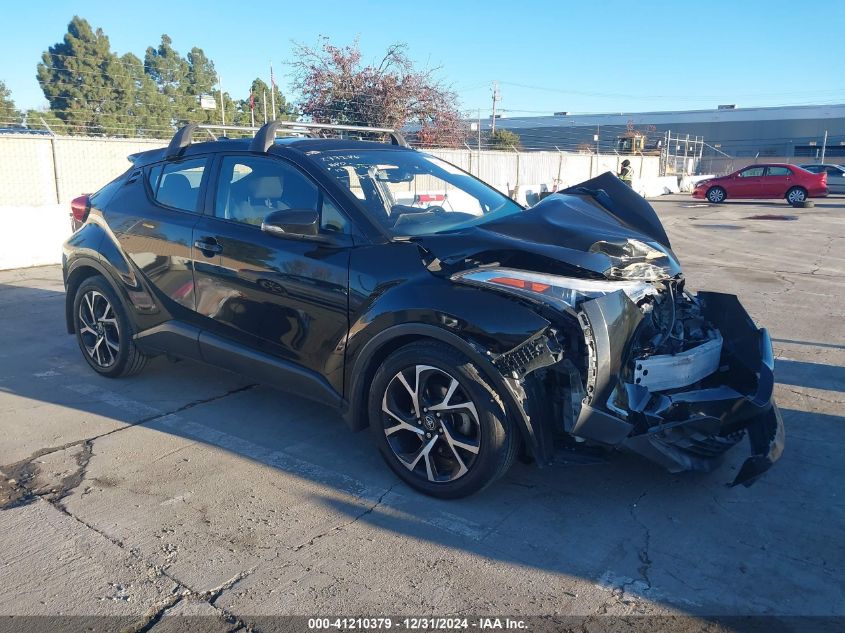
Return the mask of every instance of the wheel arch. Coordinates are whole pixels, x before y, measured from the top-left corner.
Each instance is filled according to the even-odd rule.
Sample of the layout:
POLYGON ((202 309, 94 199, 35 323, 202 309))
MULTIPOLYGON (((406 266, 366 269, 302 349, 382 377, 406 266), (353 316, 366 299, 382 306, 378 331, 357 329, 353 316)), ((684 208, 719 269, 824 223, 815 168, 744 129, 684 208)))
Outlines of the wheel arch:
POLYGON ((797 189, 803 191, 805 196, 805 200, 810 197, 808 188, 802 185, 791 185, 786 191, 783 196, 784 198, 788 200, 789 194, 792 191, 797 189))
POLYGON ((717 189, 723 191, 723 196, 720 202, 723 202, 728 199, 728 194, 727 189, 723 186, 719 184, 710 185, 705 193, 705 197, 709 202, 710 198, 710 192, 717 189))
POLYGON ((438 326, 424 323, 405 323, 390 327, 378 333, 365 344, 353 362, 344 418, 352 430, 361 430, 368 426, 367 402, 368 398, 366 386, 370 384, 379 366, 391 353, 412 342, 431 340, 446 344, 462 353, 477 365, 485 378, 495 389, 505 407, 505 413, 515 424, 530 453, 536 456, 539 447, 531 421, 520 405, 511 387, 480 346, 438 326))
POLYGON ((76 293, 81 284, 87 279, 96 276, 103 276, 116 292, 119 299, 123 302, 123 299, 102 264, 93 259, 85 258, 79 258, 70 266, 66 276, 65 285, 66 293, 65 310, 66 326, 68 334, 75 334, 73 322, 73 306, 76 293))

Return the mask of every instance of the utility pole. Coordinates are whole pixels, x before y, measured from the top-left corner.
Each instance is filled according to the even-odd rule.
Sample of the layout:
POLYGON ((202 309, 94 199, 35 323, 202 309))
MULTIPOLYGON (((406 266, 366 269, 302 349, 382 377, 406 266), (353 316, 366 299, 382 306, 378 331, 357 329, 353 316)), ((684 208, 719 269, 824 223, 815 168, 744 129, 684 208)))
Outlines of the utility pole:
POLYGON ((820 162, 824 164, 826 151, 826 146, 828 135, 828 130, 825 130, 824 135, 822 148, 821 153, 821 157, 820 162))
POLYGON ((480 158, 481 144, 481 140, 482 136, 481 131, 481 110, 479 107, 478 112, 478 132, 477 139, 479 156, 480 158))
POLYGON ((491 134, 495 134, 496 118, 496 106, 497 102, 501 100, 498 81, 494 81, 492 88, 492 101, 493 99, 492 107, 491 130, 491 134))
POLYGON ((225 125, 225 116, 224 95, 222 83, 222 80, 219 74, 217 76, 218 80, 218 84, 220 92, 221 121, 222 125, 225 125))
POLYGON ((270 120, 276 120, 275 90, 275 83, 273 71, 272 62, 270 62, 271 97, 271 101, 272 115, 270 120))

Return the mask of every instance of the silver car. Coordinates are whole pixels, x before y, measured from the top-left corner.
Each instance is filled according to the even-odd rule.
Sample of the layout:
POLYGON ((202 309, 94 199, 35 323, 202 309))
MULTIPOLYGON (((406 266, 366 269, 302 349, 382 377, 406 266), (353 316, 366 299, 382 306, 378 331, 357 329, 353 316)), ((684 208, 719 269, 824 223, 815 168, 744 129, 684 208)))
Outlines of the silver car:
POLYGON ((845 194, 845 166, 833 164, 806 164, 799 167, 811 172, 818 174, 823 172, 827 172, 827 186, 830 193, 835 194, 845 194))

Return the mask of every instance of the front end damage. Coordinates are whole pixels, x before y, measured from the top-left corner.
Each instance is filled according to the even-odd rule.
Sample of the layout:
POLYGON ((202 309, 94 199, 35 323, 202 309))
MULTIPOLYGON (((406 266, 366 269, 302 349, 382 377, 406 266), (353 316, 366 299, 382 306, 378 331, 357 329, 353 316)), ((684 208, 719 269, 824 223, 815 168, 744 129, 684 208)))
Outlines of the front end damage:
POLYGON ((773 399, 773 353, 767 331, 757 328, 735 296, 710 292, 688 294, 679 263, 654 208, 609 172, 548 198, 523 212, 501 217, 474 228, 425 239, 425 243, 454 282, 474 285, 518 298, 551 324, 513 349, 498 356, 488 352, 515 402, 510 412, 521 425, 528 449, 539 464, 552 462, 556 448, 610 447, 639 453, 673 471, 711 470, 725 452, 747 437, 751 453, 732 483, 751 484, 781 456, 784 440, 783 422, 773 399))
POLYGON ((567 436, 575 446, 591 445, 616 448, 638 453, 674 472, 711 470, 725 452, 747 437, 751 452, 731 485, 750 485, 780 457, 785 443, 782 418, 773 400, 773 355, 768 331, 757 328, 735 296, 702 291, 695 298, 684 291, 682 278, 658 283, 655 291, 635 303, 622 290, 580 303, 553 327, 494 361, 503 374, 532 428, 534 455, 548 461, 556 441, 567 436))

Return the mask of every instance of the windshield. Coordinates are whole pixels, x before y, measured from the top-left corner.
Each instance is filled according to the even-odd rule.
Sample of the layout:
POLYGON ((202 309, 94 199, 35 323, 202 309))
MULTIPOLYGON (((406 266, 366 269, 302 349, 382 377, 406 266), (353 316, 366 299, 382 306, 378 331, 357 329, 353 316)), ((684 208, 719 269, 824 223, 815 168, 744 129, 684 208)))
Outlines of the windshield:
POLYGON ((430 155, 413 151, 379 150, 364 150, 351 152, 323 153, 311 157, 324 169, 361 201, 371 217, 388 229, 394 236, 410 236, 431 234, 484 223, 492 219, 519 212, 523 208, 503 194, 450 164, 430 155))

